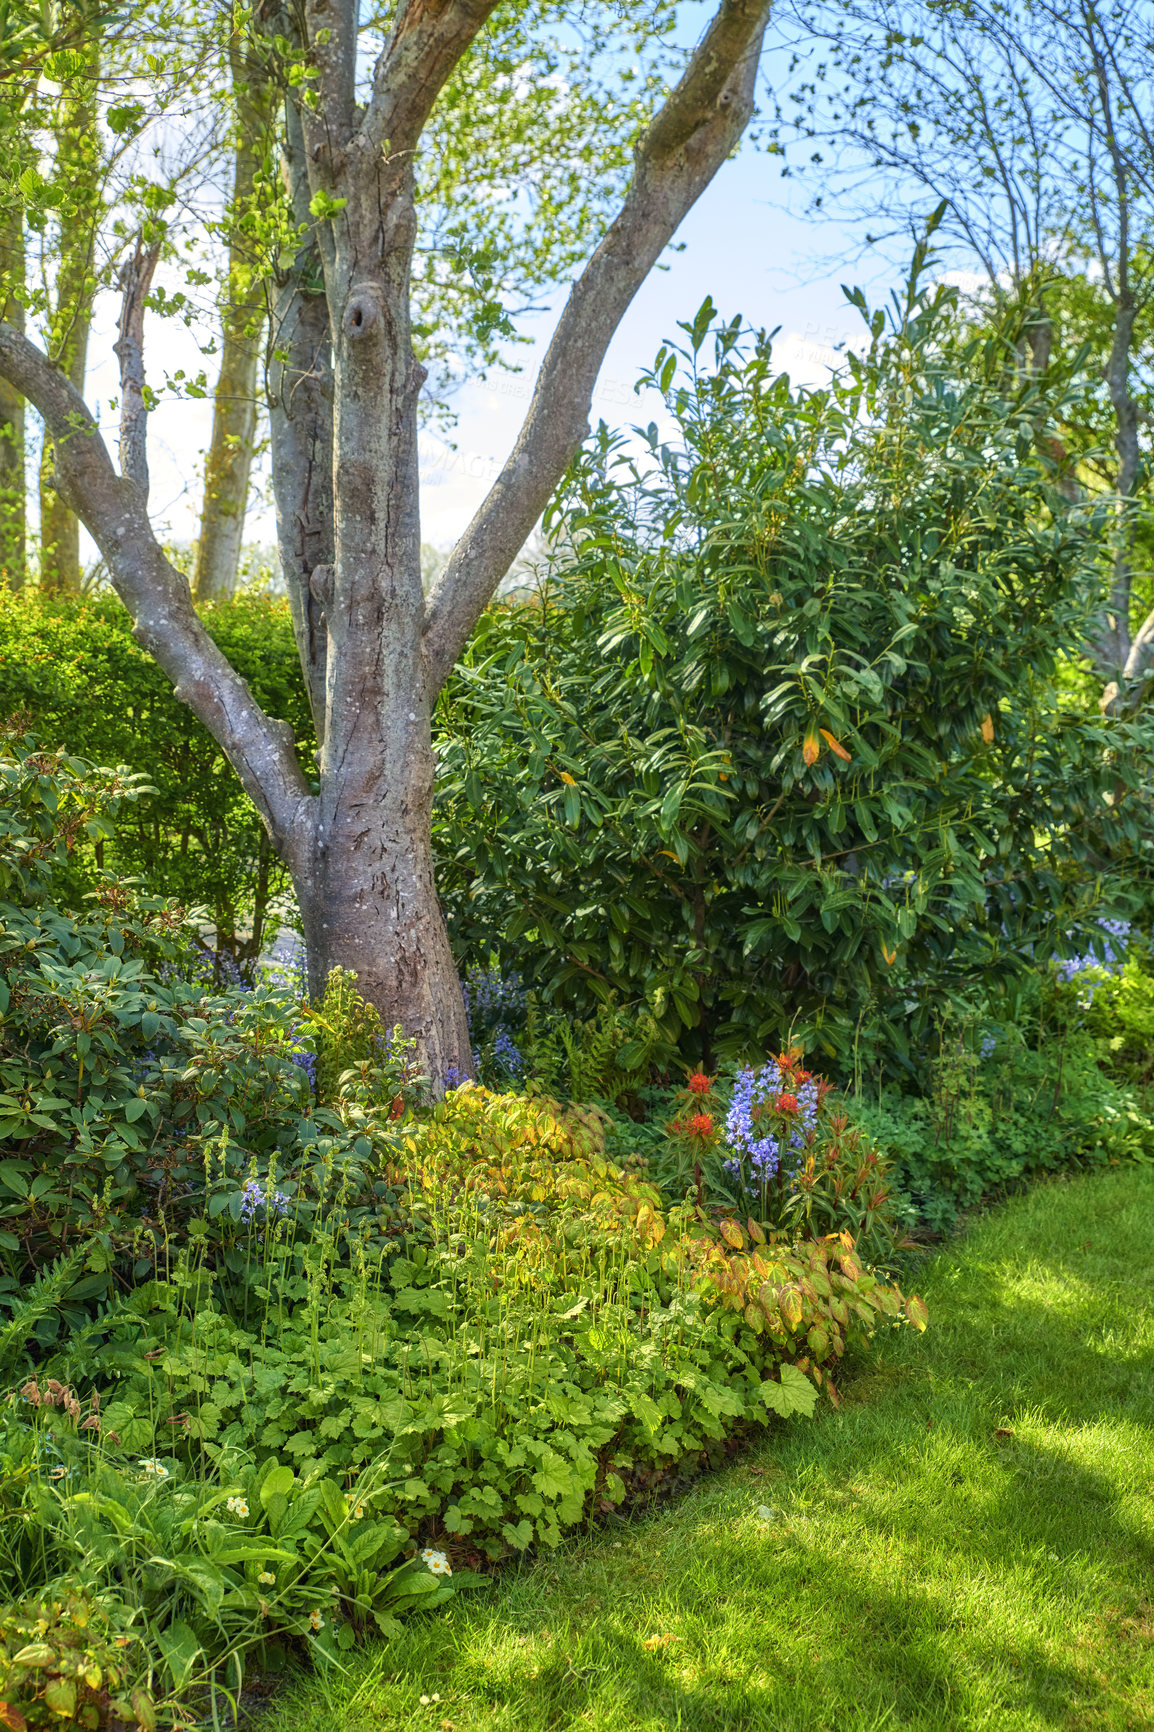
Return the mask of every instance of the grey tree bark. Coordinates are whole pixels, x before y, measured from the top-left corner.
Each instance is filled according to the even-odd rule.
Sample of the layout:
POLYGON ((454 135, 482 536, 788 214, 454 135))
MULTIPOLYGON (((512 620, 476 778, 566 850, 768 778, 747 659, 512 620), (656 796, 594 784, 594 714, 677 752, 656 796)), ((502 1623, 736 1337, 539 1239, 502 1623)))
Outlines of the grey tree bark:
POLYGON ((313 993, 336 964, 352 970, 384 1018, 418 1039, 432 1076, 473 1070, 464 1007, 435 884, 431 839, 434 772, 430 720, 437 693, 587 430, 590 399, 607 346, 634 294, 687 213, 736 145, 753 111, 756 70, 771 0, 722 0, 679 82, 637 143, 633 179, 618 215, 572 290, 544 362, 517 446, 426 601, 421 585, 416 410, 424 373, 414 354, 409 309, 410 267, 417 228, 413 156, 437 96, 498 0, 409 0, 398 7, 363 110, 355 102, 355 0, 308 0, 304 17, 316 101, 289 112, 285 171, 293 196, 321 212, 316 247, 286 262, 275 311, 277 356, 271 382, 273 458, 282 551, 309 688, 322 728, 317 792, 305 782, 287 728, 264 715, 196 619, 189 593, 155 542, 137 483, 116 472, 80 396, 25 338, 0 324, 0 372, 33 400, 60 441, 60 484, 95 536, 143 642, 226 750, 292 874, 304 920, 313 993))
MULTIPOLYGON (((0 581, 16 591, 22 588, 26 577, 25 400, 5 379, 0 377, 0 581)), ((24 279, 23 213, 16 208, 0 230, 0 274, 14 284, 14 290, 0 312, 20 333, 24 331, 24 308, 17 296, 24 279)))
POLYGON ((205 486, 194 574, 194 592, 198 605, 233 594, 238 575, 258 421, 258 380, 263 348, 264 292, 240 224, 253 199, 259 169, 268 140, 271 94, 259 67, 248 63, 241 41, 234 35, 230 51, 236 129, 225 298, 223 308, 221 361, 215 393, 212 435, 206 461, 205 486))

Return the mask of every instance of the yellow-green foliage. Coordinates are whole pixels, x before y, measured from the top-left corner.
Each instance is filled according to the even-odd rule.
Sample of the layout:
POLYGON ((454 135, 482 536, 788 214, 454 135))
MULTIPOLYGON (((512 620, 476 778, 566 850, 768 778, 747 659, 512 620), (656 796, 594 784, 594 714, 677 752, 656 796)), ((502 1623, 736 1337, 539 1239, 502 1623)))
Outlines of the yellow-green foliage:
POLYGON ((1139 1038, 1147 1044, 1154 1035, 1154 978, 1144 971, 1138 959, 1132 956, 1127 961, 1121 975, 1106 996, 1111 1010, 1125 1035, 1139 1038))
POLYGON ((658 1191, 609 1162, 605 1152, 604 1117, 595 1106, 565 1107, 546 1096, 499 1095, 475 1084, 451 1091, 425 1121, 414 1125, 406 1144, 422 1177, 434 1182, 449 1173, 467 1189, 527 1202, 577 1202, 593 1207, 608 1206, 618 1212, 625 1198, 658 1203, 658 1191))
POLYGON ((755 1221, 748 1220, 744 1229, 735 1219, 722 1219, 715 1239, 710 1234, 686 1241, 687 1254, 702 1288, 713 1293, 723 1306, 740 1314, 756 1335, 767 1334, 784 1359, 793 1361, 837 1399, 827 1368, 844 1354, 848 1334, 855 1328, 870 1334, 880 1320, 907 1321, 923 1331, 928 1313, 920 1296, 905 1297, 896 1283, 863 1266, 848 1231, 794 1244, 783 1238, 770 1241, 755 1221))
POLYGON ((661 1242, 667 1231, 657 1188, 612 1163, 605 1154, 604 1117, 596 1107, 564 1108, 552 1099, 495 1094, 473 1084, 448 1093, 428 1119, 414 1124, 405 1137, 399 1163, 412 1188, 417 1208, 431 1210, 448 1230, 475 1232, 483 1222, 491 1234, 491 1250, 501 1266, 500 1278, 556 1286, 584 1270, 594 1249, 602 1257, 609 1246, 622 1266, 661 1242))
POLYGON ((357 975, 338 967, 330 972, 321 1006, 310 1017, 316 1032, 317 1059, 316 1074, 317 1097, 323 1104, 335 1101, 340 1093, 340 1079, 349 1069, 373 1063, 383 1047, 384 1031, 379 1014, 356 989, 357 975))
POLYGON ((840 1360, 853 1327, 871 1331, 878 1319, 903 1319, 925 1328, 925 1307, 916 1296, 906 1300, 897 1284, 863 1265, 849 1231, 795 1241, 788 1233, 768 1237, 756 1222, 723 1218, 716 1222, 689 1207, 663 1211, 658 1189, 605 1158, 603 1117, 596 1108, 564 1109, 552 1101, 494 1094, 473 1085, 448 1094, 429 1120, 414 1126, 404 1145, 413 1185, 428 1199, 440 1198, 459 1227, 468 1213, 464 1200, 470 1195, 487 1205, 500 1284, 522 1283, 544 1291, 589 1267, 591 1252, 603 1280, 610 1276, 602 1253, 612 1245, 626 1262, 652 1260, 670 1277, 740 1315, 747 1327, 770 1340, 776 1353, 811 1371, 820 1388, 828 1375, 821 1368, 840 1360))
POLYGON ((155 1712, 148 1691, 140 1685, 130 1690, 129 1681, 137 1671, 139 1634, 121 1635, 111 1623, 106 1607, 88 1591, 68 1587, 5 1609, 0 1628, 0 1725, 15 1731, 66 1724, 90 1728, 109 1723, 109 1714, 122 1724, 155 1725, 155 1712))

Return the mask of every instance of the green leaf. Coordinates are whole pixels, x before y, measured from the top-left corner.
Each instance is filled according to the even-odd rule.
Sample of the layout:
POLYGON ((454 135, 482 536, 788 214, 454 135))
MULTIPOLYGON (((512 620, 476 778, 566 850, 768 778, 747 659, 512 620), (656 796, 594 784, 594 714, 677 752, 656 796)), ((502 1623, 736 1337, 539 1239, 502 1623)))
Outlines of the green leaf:
POLYGON ((795 1366, 784 1364, 780 1367, 779 1381, 767 1380, 762 1383, 760 1390, 761 1398, 766 1406, 783 1418, 798 1414, 812 1417, 817 1399, 817 1390, 811 1381, 795 1366))
POLYGON ((203 1650, 195 1633, 184 1620, 177 1618, 166 1628, 161 1628, 156 1631, 155 1637, 177 1691, 183 1690, 191 1678, 194 1667, 203 1650))
POLYGON ((278 1465, 266 1474, 260 1486, 260 1502, 267 1511, 275 1497, 288 1498, 295 1483, 295 1473, 290 1465, 278 1465))

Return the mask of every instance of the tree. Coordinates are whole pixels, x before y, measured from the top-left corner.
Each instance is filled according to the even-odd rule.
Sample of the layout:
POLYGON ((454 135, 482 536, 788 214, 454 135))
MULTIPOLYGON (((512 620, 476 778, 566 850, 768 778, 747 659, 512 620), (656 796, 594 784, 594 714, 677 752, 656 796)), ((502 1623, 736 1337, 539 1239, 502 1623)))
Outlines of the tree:
MULTIPOLYGON (((496 0, 403 0, 391 11, 363 105, 356 84, 358 29, 354 0, 307 0, 300 40, 276 39, 287 92, 283 148, 291 208, 301 242, 282 273, 273 314, 272 455, 281 548, 320 745, 316 786, 301 775, 289 727, 264 714, 197 620, 187 586, 165 557, 148 522, 139 337, 124 345, 120 475, 80 394, 42 352, 9 325, 0 324, 0 371, 36 405, 55 441, 58 485, 92 532, 142 642, 227 753, 291 872, 305 928, 313 993, 336 964, 351 968, 383 1016, 419 1038, 433 1075, 472 1068, 464 1009, 434 881, 430 828, 435 767, 429 730, 432 705, 485 607, 587 433, 592 388, 611 337, 640 284, 740 138, 750 116, 770 0, 722 0, 684 70, 636 141, 631 182, 603 237, 574 284, 546 354, 516 447, 426 600, 421 585, 417 453, 418 400, 426 374, 415 350, 410 283, 419 218, 415 158, 438 105, 500 9, 496 0)), ((141 320, 127 307, 121 328, 138 333, 141 320)))
MULTIPOLYGON (((104 166, 97 122, 96 91, 99 79, 99 37, 89 37, 84 48, 84 64, 67 82, 53 106, 52 127, 55 145, 55 177, 70 186, 67 218, 58 224, 54 294, 46 323, 46 351, 79 394, 84 392, 88 347, 97 282, 96 241, 102 214, 104 166)), ((40 476, 40 586, 47 592, 78 593, 81 587, 79 521, 56 486, 50 431, 45 439, 40 476)))
POLYGON ((195 563, 194 592, 198 605, 233 594, 240 560, 258 417, 258 374, 262 354, 265 296, 251 235, 246 235, 260 191, 260 166, 271 141, 270 124, 271 91, 259 68, 247 62, 240 30, 233 31, 228 47, 236 109, 232 198, 227 216, 228 254, 223 300, 221 363, 214 398, 213 428, 205 473, 205 491, 195 563))
MULTIPOLYGON (((4 380, 0 380, 0 580, 15 590, 23 586, 26 570, 25 450, 25 414, 23 397, 4 380)), ((4 317, 19 331, 24 329, 23 306, 19 297, 24 277, 24 248, 23 215, 18 205, 0 215, 0 298, 4 317)))
POLYGON ((814 37, 831 45, 831 59, 818 79, 803 78, 795 91, 801 109, 800 134, 832 143, 835 155, 810 159, 822 181, 873 222, 908 224, 918 194, 944 205, 942 233, 953 240, 962 259, 980 264, 995 302, 1015 300, 1034 309, 1028 336, 1029 365, 1046 366, 1054 337, 1055 279, 1089 268, 1111 308, 1110 339, 1101 363, 1113 422, 1114 466, 1110 484, 1118 499, 1112 565, 1100 623, 1087 647, 1111 703, 1121 688, 1140 682, 1154 653, 1154 617, 1134 618, 1134 556, 1137 498, 1146 481, 1135 380, 1137 328, 1154 299, 1150 241, 1154 230, 1154 135, 1147 123, 1154 24, 1144 0, 1010 3, 988 0, 799 0, 796 9, 814 37))

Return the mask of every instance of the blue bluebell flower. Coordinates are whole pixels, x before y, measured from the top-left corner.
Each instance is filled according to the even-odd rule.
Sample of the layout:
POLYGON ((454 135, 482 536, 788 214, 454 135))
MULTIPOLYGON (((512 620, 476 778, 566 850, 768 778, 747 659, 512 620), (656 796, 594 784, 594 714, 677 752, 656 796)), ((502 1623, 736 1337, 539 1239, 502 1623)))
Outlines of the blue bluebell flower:
POLYGON ((264 1208, 267 1216, 285 1214, 290 1206, 290 1200, 286 1193, 278 1191, 266 1192, 257 1179, 248 1179, 241 1188, 241 1221, 247 1224, 254 1221, 259 1209, 264 1208))

